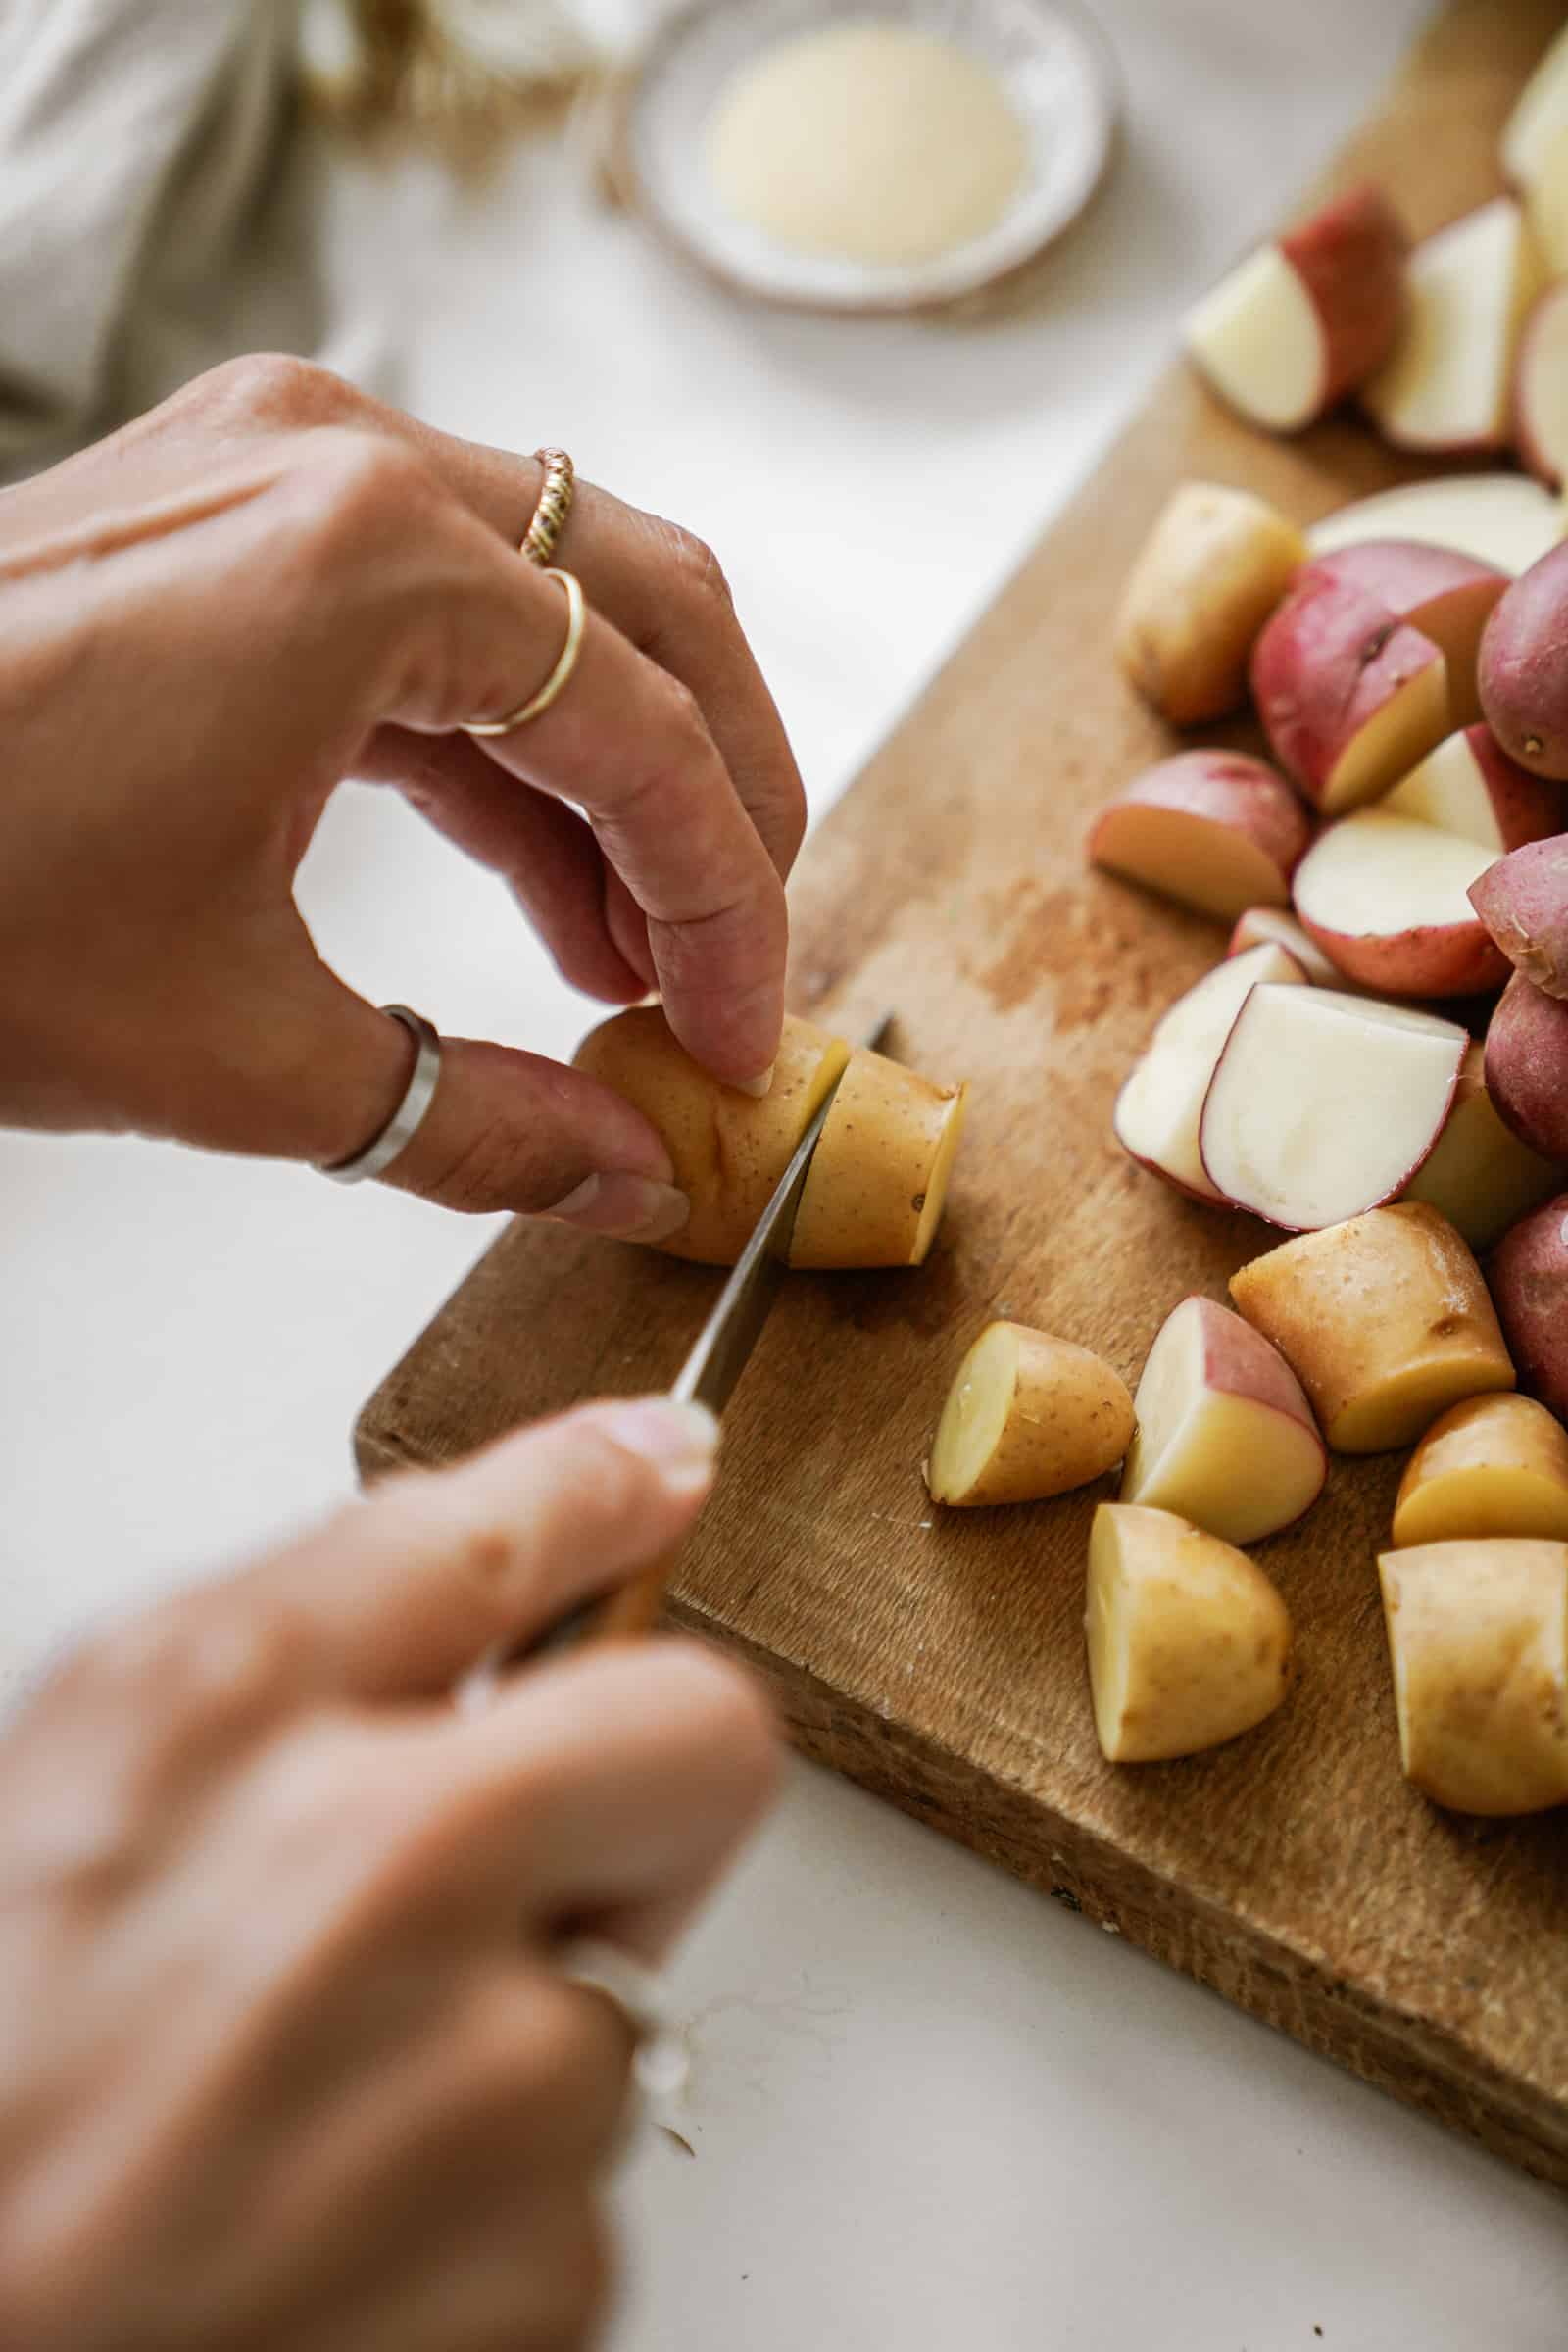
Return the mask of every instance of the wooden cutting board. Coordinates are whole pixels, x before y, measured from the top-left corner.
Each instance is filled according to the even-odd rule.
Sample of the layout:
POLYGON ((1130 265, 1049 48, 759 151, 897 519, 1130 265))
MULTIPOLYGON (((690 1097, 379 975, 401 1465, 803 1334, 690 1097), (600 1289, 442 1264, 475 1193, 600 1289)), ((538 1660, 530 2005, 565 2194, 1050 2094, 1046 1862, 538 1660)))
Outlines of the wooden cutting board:
MULTIPOLYGON (((1255 487, 1300 519, 1412 474, 1348 418, 1276 445, 1233 422, 1178 367, 810 845, 793 889, 795 1006, 848 1025, 896 1005, 899 1055, 935 1075, 973 1078, 972 1115, 942 1242, 927 1267, 905 1274, 792 1278, 730 1410, 723 1479, 683 1568, 670 1614, 740 1653, 768 1680, 799 1745, 1320 2050, 1559 2184, 1568 2185, 1568 1814, 1493 1826, 1441 1815, 1401 1782, 1373 1555, 1386 1537, 1400 1460, 1336 1461, 1327 1496, 1298 1530, 1260 1548, 1298 1625, 1299 1681, 1286 1708, 1261 1730, 1203 1759, 1114 1772, 1101 1760, 1091 1725, 1081 1627, 1087 1524, 1104 1487, 1048 1505, 939 1517, 927 1503, 919 1467, 956 1355, 989 1317, 1004 1312, 1101 1349, 1131 1383, 1165 1313, 1189 1290, 1223 1298, 1231 1269, 1269 1241, 1261 1227, 1189 1206, 1126 1161, 1110 1139, 1112 1095, 1160 1009, 1216 957, 1220 935, 1083 868, 1087 815, 1165 740, 1111 668, 1107 627, 1126 564, 1171 484, 1190 474, 1255 487)), ((498 1243, 366 1408, 358 1435, 363 1472, 448 1461, 523 1419, 594 1393, 645 1391, 670 1380, 719 1278, 635 1250, 516 1224, 498 1243)), ((1421 232, 1496 191, 1495 134, 1522 80, 1564 16, 1545 0, 1464 0, 1437 24, 1333 175, 1378 174, 1421 232)))

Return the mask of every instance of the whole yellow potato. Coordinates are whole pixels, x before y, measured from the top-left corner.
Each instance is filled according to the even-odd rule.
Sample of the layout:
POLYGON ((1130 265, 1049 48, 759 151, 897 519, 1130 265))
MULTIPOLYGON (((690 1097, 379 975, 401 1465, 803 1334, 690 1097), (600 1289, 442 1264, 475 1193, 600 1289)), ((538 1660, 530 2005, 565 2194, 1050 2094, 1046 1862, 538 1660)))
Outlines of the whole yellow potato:
POLYGON ((941 1084, 863 1047, 852 1053, 812 1157, 789 1250, 791 1266, 821 1269, 909 1265, 924 1262, 939 1226, 963 1124, 967 1088, 941 1084))
POLYGON ((1568 1541, 1568 1432, 1545 1407, 1531 1398, 1504 1393, 1467 1398, 1441 1416, 1426 1433, 1406 1466, 1396 1502, 1392 1539, 1398 1549, 1461 1538, 1531 1537, 1568 1541))
POLYGON ((662 1007, 637 1006, 617 1014, 589 1034, 574 1056, 577 1067, 611 1087, 641 1110, 659 1132, 673 1162, 675 1183, 692 1201, 688 1225, 658 1246, 669 1253, 708 1264, 732 1265, 747 1242, 811 1118, 850 1058, 849 1044, 803 1020, 787 1016, 769 1093, 760 1100, 721 1083, 689 1056, 670 1032, 662 1007))
POLYGON ((953 1383, 934 1438, 926 1474, 930 1494, 940 1503, 969 1507, 1053 1497, 1099 1476, 1122 1459, 1136 1430, 1132 1397, 1115 1371, 1085 1348, 1015 1323, 1001 1320, 988 1326, 964 1356, 953 1383))
POLYGON ((1096 1511, 1091 1534, 1085 1624, 1096 1729, 1102 1752, 1110 1762, 1162 1761, 1198 1752, 1251 1729, 1280 1705, 1288 1688, 1292 1630, 1286 1604, 1267 1577, 1245 1553, 1167 1511, 1108 1502, 1096 1511))
POLYGON ((1292 1239, 1240 1269, 1229 1285, 1236 1308, 1279 1349, 1303 1385, 1327 1444, 1340 1451, 1370 1454, 1413 1443, 1441 1411, 1464 1397, 1515 1387, 1515 1374, 1483 1277, 1470 1250, 1448 1221, 1430 1205, 1406 1200, 1292 1239))
POLYGON ((1379 1562, 1404 1773, 1415 1787, 1446 1808, 1487 1816, 1511 1816, 1568 1802, 1568 1544, 1534 1539, 1499 1538, 1437 1543, 1384 1553, 1379 1562))

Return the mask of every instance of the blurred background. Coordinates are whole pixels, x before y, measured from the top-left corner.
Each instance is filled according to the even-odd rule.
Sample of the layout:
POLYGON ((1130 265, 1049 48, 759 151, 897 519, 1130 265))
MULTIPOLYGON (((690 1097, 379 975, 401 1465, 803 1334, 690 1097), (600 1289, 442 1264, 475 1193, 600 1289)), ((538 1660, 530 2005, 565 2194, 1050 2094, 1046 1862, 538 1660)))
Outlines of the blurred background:
MULTIPOLYGON (((1115 163, 1086 215, 998 299, 950 317, 834 317, 761 306, 713 278, 628 207, 603 70, 623 75, 657 26, 637 0, 444 0, 441 9, 76 0, 13 0, 0 10, 0 461, 13 474, 230 349, 285 343, 456 432, 523 449, 562 443, 584 473, 711 541, 792 733, 817 821, 1102 450, 1166 356, 1183 307, 1281 213, 1368 103, 1426 12, 1422 0, 1319 0, 1299 11, 1236 0, 1098 0, 1125 111, 1115 163)), ((693 2070, 678 2116, 641 2142, 622 2199, 636 2263, 619 2349, 943 2347, 1265 2352, 1293 2346, 1557 2349, 1568 2268, 1557 2201, 850 1788, 797 1766, 781 1813, 681 1964, 693 2070)), ((0 1403, 8 1444, 0 1584, 0 1691, 96 1614, 229 1560, 345 1494, 356 1409, 495 1232, 376 1188, 347 1193, 297 1170, 210 1160, 136 1142, 0 1137, 0 1403)), ((305 865, 301 899, 326 955, 368 997, 416 1004, 441 1027, 567 1054, 594 1013, 558 980, 500 886, 458 858, 390 795, 341 792, 305 865)))

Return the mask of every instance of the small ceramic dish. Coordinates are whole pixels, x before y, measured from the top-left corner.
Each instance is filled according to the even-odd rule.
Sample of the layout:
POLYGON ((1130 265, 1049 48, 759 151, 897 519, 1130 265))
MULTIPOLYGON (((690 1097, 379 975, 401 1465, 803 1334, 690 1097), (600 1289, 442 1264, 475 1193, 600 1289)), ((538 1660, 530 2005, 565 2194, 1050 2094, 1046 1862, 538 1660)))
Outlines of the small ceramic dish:
POLYGON ((699 265, 729 285, 776 304, 848 313, 902 312, 968 300, 1029 263, 1084 211, 1110 163, 1121 108, 1120 79, 1106 40, 1073 0, 857 0, 849 10, 831 0, 699 0, 667 21, 654 36, 622 100, 617 145, 631 196, 655 226, 699 265), (727 211, 709 175, 708 146, 714 106, 732 77, 777 44, 851 19, 894 21, 968 50, 997 74, 1025 130, 1029 163, 1023 183, 996 225, 948 254, 921 263, 881 266, 786 247, 727 211))

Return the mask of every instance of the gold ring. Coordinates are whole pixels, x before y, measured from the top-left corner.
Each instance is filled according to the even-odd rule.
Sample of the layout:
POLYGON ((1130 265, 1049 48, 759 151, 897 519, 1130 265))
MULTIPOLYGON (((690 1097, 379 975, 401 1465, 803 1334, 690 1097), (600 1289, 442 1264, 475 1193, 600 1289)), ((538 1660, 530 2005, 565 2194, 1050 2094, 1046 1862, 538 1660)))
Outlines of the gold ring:
POLYGON ((571 508, 574 489, 574 465, 568 453, 555 448, 542 448, 533 453, 544 468, 544 477, 536 508, 520 546, 520 552, 539 567, 548 568, 571 508))
POLYGON ((463 731, 475 738, 498 738, 518 729, 546 711, 564 688, 576 664, 585 624, 585 602, 580 584, 573 573, 561 568, 545 567, 543 576, 560 584, 565 596, 568 615, 566 635, 560 657, 548 677, 537 691, 514 710, 496 719, 467 721, 463 731))

